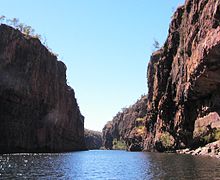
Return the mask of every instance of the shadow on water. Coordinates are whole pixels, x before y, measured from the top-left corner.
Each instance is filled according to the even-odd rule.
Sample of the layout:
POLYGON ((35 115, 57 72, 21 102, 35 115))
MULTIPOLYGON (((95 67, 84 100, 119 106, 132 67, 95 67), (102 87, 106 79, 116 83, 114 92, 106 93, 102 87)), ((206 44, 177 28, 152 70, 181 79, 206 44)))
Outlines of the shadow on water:
POLYGON ((148 168, 149 173, 151 173, 154 178, 163 179, 212 179, 219 178, 220 180, 220 160, 218 159, 213 158, 209 157, 200 157, 188 155, 184 155, 159 153, 150 153, 150 156, 148 156, 151 165, 149 170, 148 168))
POLYGON ((89 151, 55 154, 24 154, 4 155, 0 156, 0 179, 43 179, 111 179, 118 179, 120 180, 135 179, 139 180, 146 179, 220 179, 220 160, 206 157, 196 157, 188 155, 165 154, 121 151, 105 151, 101 150, 97 151, 93 151, 89 151))

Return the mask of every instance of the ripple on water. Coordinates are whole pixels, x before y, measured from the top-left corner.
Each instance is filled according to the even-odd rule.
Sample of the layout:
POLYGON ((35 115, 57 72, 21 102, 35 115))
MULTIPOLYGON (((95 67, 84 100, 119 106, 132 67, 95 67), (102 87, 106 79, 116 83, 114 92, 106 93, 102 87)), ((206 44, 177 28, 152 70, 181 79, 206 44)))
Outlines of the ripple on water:
POLYGON ((113 180, 118 179, 122 180, 126 179, 215 179, 220 178, 220 160, 207 157, 196 157, 188 155, 165 154, 119 151, 105 151, 102 150, 98 151, 88 151, 68 153, 44 154, 46 153, 36 154, 20 154, 0 155, 0 179, 19 179, 23 178, 32 179, 88 179, 111 179, 113 180))

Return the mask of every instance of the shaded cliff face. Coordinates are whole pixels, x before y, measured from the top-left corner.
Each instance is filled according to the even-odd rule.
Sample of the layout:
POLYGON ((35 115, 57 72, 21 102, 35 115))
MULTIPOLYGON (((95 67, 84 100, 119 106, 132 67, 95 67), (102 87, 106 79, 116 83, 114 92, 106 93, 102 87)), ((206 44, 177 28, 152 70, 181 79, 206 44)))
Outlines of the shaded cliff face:
POLYGON ((66 84, 66 66, 60 61, 43 46, 38 39, 24 36, 21 32, 5 25, 0 25, 0 130, 1 134, 0 139, 0 153, 9 152, 54 152, 78 150, 85 148, 84 139, 84 119, 79 110, 75 97, 74 90, 66 84))
POLYGON ((102 133, 97 131, 93 131, 91 130, 85 129, 84 134, 85 138, 85 142, 87 149, 91 150, 94 149, 100 149, 102 146, 102 133))
POLYGON ((144 118, 143 118, 146 114, 146 106, 147 100, 146 96, 142 96, 136 103, 128 108, 123 109, 123 111, 118 113, 113 119, 113 120, 108 122, 103 129, 103 146, 107 149, 113 149, 114 145, 115 145, 121 149, 125 148, 124 147, 120 147, 125 141, 126 147, 127 149, 133 151, 141 151, 143 148, 143 139, 145 132, 144 122, 144 118), (119 144, 119 146, 116 145, 119 144))
POLYGON ((210 0, 187 0, 184 6, 178 8, 173 17, 170 26, 168 37, 163 47, 152 55, 151 59, 148 66, 148 85, 149 89, 147 107, 145 150, 151 150, 156 149, 160 151, 171 149, 197 146, 201 141, 197 142, 197 136, 202 135, 197 132, 204 131, 217 130, 220 126, 220 56, 220 1, 210 0))

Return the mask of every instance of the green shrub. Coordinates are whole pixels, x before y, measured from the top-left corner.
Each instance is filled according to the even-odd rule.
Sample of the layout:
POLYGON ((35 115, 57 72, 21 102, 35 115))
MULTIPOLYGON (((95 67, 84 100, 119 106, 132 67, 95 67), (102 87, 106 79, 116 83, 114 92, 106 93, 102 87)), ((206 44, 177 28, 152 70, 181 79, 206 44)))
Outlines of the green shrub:
POLYGON ((215 131, 215 138, 214 136, 215 140, 220 140, 220 129, 219 129, 215 131))
POLYGON ((146 131, 145 126, 141 125, 136 127, 135 128, 136 132, 140 135, 144 135, 145 131, 146 131))
POLYGON ((124 140, 117 140, 116 137, 113 141, 113 149, 118 150, 126 150, 127 148, 126 144, 124 140))
POLYGON ((45 37, 43 42, 42 36, 34 32, 36 31, 30 26, 23 24, 25 23, 20 23, 18 18, 14 18, 10 19, 7 18, 3 15, 1 15, 0 18, 0 24, 3 24, 4 23, 13 27, 16 29, 17 29, 23 33, 24 35, 28 37, 28 36, 39 39, 42 43, 48 50, 52 55, 53 53, 53 55, 58 57, 58 54, 54 53, 47 45, 47 41, 45 37))
POLYGON ((136 122, 143 122, 144 120, 144 118, 138 118, 137 117, 136 122))
POLYGON ((172 147, 174 144, 174 140, 173 136, 171 136, 168 132, 164 132, 164 134, 163 132, 159 139, 162 144, 164 148, 168 149, 172 147))
POLYGON ((141 125, 143 126, 138 126, 137 129, 142 130, 146 129, 145 128, 145 126, 141 125))
POLYGON ((220 129, 216 129, 211 133, 201 137, 201 140, 205 142, 207 144, 215 141, 220 140, 220 129))
POLYGON ((211 142, 213 142, 213 140, 211 139, 213 139, 211 134, 205 136, 204 137, 203 135, 202 140, 207 144, 211 142))
POLYGON ((199 127, 195 129, 193 133, 193 137, 197 137, 203 135, 207 132, 207 128, 205 127, 199 127))

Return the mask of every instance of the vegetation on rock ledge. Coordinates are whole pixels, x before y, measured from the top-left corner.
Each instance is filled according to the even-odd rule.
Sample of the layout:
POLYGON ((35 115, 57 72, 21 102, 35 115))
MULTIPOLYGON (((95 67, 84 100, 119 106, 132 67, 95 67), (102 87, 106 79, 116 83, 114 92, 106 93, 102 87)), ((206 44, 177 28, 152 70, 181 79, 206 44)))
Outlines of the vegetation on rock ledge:
POLYGON ((118 150, 126 150, 127 148, 126 144, 124 140, 117 140, 116 137, 113 141, 113 149, 118 150))
POLYGON ((20 20, 18 18, 14 18, 10 19, 6 18, 6 16, 2 15, 0 17, 0 24, 6 24, 13 27, 14 28, 22 32, 25 36, 29 37, 29 36, 33 38, 39 39, 41 42, 49 51, 51 53, 57 57, 58 57, 58 54, 54 53, 51 48, 48 47, 46 38, 44 37, 43 39, 41 35, 35 32, 35 28, 34 30, 30 25, 27 25, 18 21, 20 20))

